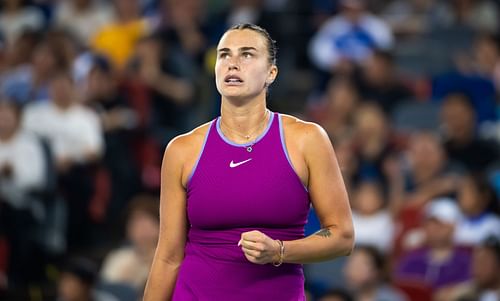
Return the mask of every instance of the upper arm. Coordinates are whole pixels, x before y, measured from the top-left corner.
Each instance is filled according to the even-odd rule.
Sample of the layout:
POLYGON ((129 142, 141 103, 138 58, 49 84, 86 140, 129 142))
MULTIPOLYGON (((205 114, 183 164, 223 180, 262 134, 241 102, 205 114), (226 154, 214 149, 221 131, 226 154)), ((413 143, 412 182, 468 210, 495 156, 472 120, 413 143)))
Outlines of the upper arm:
POLYGON ((158 254, 162 260, 179 263, 183 259, 186 240, 187 230, 186 199, 186 192, 182 184, 182 176, 184 147, 183 142, 176 138, 167 147, 164 154, 161 170, 160 214, 160 229, 159 240, 157 250, 158 254))
POLYGON ((88 110, 84 116, 85 123, 87 126, 86 131, 82 131, 83 139, 85 140, 84 143, 86 149, 84 150, 86 154, 95 155, 99 155, 102 153, 104 146, 103 130, 99 118, 95 112, 88 110))
POLYGON ((309 172, 309 191, 311 200, 322 227, 337 227, 350 233, 353 231, 351 212, 347 193, 334 150, 328 136, 324 130, 318 125, 309 123, 304 126, 303 134, 304 140, 304 156, 309 172))
POLYGON ((321 28, 317 34, 312 38, 310 46, 310 54, 312 59, 317 66, 321 69, 325 70, 329 70, 331 66, 336 64, 340 58, 340 56, 337 49, 332 41, 335 39, 338 34, 336 28, 338 27, 335 20, 330 20, 325 23, 321 28))
POLYGON ((45 183, 46 165, 45 159, 41 143, 36 136, 26 134, 25 138, 23 151, 18 154, 18 160, 14 160, 13 162, 15 170, 14 176, 16 177, 16 182, 20 187, 28 189, 34 189, 42 187, 45 183))

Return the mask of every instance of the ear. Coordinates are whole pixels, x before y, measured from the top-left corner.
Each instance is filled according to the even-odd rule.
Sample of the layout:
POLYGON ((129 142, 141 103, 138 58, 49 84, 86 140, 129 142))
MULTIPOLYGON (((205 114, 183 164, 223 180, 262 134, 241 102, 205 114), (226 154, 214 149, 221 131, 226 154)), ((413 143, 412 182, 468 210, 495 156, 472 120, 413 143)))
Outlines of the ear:
POLYGON ((278 73, 278 69, 276 65, 272 65, 269 72, 268 78, 266 80, 266 85, 268 86, 273 83, 276 78, 278 73))

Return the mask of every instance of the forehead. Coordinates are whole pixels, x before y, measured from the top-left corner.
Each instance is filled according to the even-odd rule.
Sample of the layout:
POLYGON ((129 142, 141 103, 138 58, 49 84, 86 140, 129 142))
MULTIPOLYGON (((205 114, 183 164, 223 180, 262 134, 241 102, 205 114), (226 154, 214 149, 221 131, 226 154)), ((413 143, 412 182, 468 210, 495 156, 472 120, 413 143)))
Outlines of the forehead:
POLYGON ((243 47, 254 47, 259 51, 263 51, 267 48, 265 38, 259 33, 253 30, 247 29, 241 30, 231 30, 225 33, 219 42, 218 49, 227 48, 232 50, 236 50, 243 47))

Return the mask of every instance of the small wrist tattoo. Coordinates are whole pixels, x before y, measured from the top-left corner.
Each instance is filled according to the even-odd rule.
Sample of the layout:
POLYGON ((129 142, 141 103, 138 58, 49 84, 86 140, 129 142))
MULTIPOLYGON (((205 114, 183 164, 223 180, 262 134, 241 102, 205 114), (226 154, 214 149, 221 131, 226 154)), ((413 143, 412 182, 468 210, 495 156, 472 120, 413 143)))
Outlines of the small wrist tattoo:
POLYGON ((331 236, 331 232, 330 229, 327 228, 321 229, 313 234, 324 237, 329 237, 331 236))

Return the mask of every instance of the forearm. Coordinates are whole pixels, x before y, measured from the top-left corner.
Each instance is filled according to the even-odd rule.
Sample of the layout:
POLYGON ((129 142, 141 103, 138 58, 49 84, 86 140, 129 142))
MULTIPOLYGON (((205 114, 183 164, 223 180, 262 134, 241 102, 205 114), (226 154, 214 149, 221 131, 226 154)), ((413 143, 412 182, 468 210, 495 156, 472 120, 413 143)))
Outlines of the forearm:
POLYGON ((143 301, 171 300, 174 290, 180 263, 170 262, 155 258, 149 275, 145 290, 144 295, 143 301))
POLYGON ((396 178, 389 181, 389 202, 388 207, 390 211, 393 216, 397 216, 399 213, 404 204, 405 193, 404 188, 404 184, 401 178, 396 178))
POLYGON ((325 227, 317 232, 309 236, 302 239, 288 241, 284 241, 285 251, 283 261, 290 263, 310 263, 329 260, 342 256, 346 256, 351 253, 354 243, 354 232, 351 230, 342 230, 337 227, 325 227))
POLYGON ((160 93, 164 95, 169 97, 178 104, 187 104, 191 100, 193 93, 193 87, 189 82, 175 78, 166 74, 161 74, 158 78, 153 85, 156 90, 160 93))

